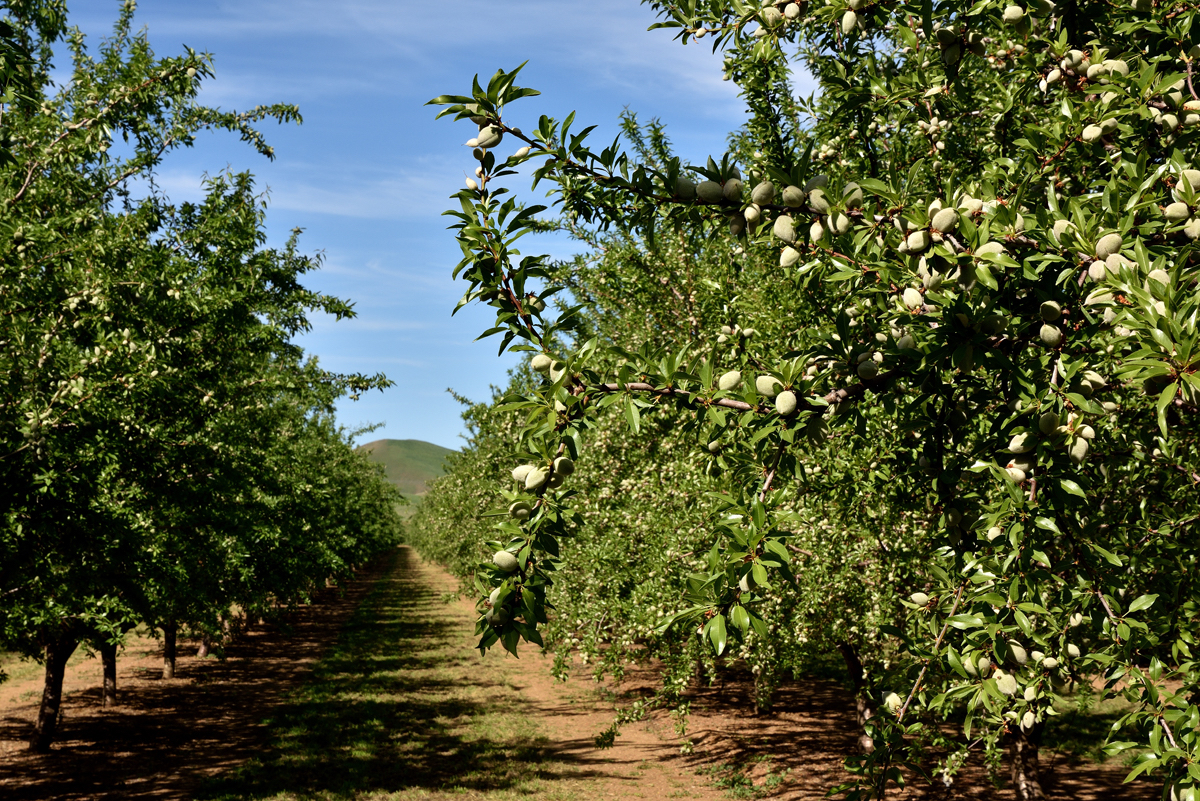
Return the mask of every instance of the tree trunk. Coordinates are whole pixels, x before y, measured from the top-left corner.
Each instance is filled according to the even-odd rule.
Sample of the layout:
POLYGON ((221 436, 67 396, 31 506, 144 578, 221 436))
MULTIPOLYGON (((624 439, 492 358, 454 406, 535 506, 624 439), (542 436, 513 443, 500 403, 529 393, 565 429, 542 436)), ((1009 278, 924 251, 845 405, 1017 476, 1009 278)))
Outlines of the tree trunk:
MULTIPOLYGON (((875 716, 877 709, 865 691, 865 675, 861 661, 854 646, 847 642, 837 643, 837 648, 843 657, 849 675, 852 682, 856 701, 856 719, 860 730, 864 728, 866 722, 875 716)), ((863 730, 859 737, 859 746, 864 753, 872 753, 874 749, 874 742, 863 730)))
POLYGON ((164 624, 163 668, 162 675, 163 680, 171 680, 175 678, 176 660, 176 652, 178 625, 174 620, 164 624))
POLYGON ((1028 733, 1018 728, 1010 735, 1011 751, 1011 769, 1012 781, 1018 801, 1044 801, 1047 797, 1039 782, 1039 760, 1038 747, 1041 738, 1042 724, 1038 723, 1028 733))
POLYGON ((49 751, 55 736, 59 719, 62 699, 62 688, 66 664, 79 643, 74 634, 64 634, 56 639, 48 639, 45 645, 45 679, 42 699, 34 731, 29 743, 31 750, 44 753, 49 751))
POLYGON ((211 641, 210 636, 206 633, 202 636, 202 640, 197 650, 197 658, 202 659, 207 657, 210 653, 211 641))
POLYGON ((102 707, 107 708, 117 706, 117 675, 116 662, 117 644, 104 642, 99 648, 103 666, 103 690, 102 707))

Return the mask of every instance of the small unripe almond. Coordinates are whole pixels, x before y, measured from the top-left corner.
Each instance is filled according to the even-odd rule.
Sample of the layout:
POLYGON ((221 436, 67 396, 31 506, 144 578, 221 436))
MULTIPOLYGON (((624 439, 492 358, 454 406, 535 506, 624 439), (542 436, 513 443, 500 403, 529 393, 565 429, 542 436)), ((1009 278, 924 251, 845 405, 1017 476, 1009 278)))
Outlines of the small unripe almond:
POLYGON ((809 194, 808 201, 810 206, 817 212, 821 214, 827 214, 832 207, 823 189, 815 188, 809 194))
POLYGON ((844 35, 848 35, 854 30, 858 23, 858 16, 856 12, 852 10, 847 10, 843 15, 841 19, 841 30, 844 35))
POLYGON ((1109 256, 1119 252, 1123 244, 1123 240, 1120 234, 1116 233, 1110 233, 1100 238, 1096 245, 1096 258, 1101 259, 1107 259, 1109 256))
POLYGON ((878 365, 872 360, 862 361, 857 367, 856 371, 859 377, 865 380, 870 380, 876 378, 878 374, 878 365))
POLYGON ((773 228, 773 232, 776 237, 790 244, 794 243, 796 238, 793 219, 787 215, 782 215, 776 219, 773 228))
POLYGON ((566 456, 560 456, 555 459, 553 463, 554 474, 566 476, 572 475, 575 470, 575 465, 572 459, 566 456))
POLYGON ((684 200, 694 200, 697 196, 697 185, 690 180, 684 177, 679 177, 676 181, 674 193, 675 197, 684 200))
POLYGON ((500 551, 495 553, 492 560, 494 565, 502 571, 508 573, 515 572, 519 566, 519 561, 515 555, 507 551, 500 551))
POLYGON ((774 397, 781 391, 782 386, 778 379, 773 376, 765 375, 761 375, 756 378, 755 387, 758 394, 768 397, 774 397))
POLYGON ((910 335, 906 334, 897 339, 897 348, 901 350, 909 350, 915 348, 915 339, 910 335))
POLYGON ((952 233, 957 229, 959 218, 957 210, 953 208, 944 208, 935 214, 932 221, 932 226, 937 230, 944 233, 952 233))
POLYGON ((1092 143, 1100 139, 1103 135, 1103 131, 1101 127, 1094 124, 1089 124, 1083 130, 1081 136, 1082 140, 1087 143, 1092 143))
POLYGON ((806 191, 798 187, 788 185, 783 191, 782 196, 783 204, 791 208, 798 208, 803 206, 806 200, 806 191))
POLYGON ((524 485, 526 489, 532 491, 541 488, 546 482, 548 478, 548 472, 544 469, 539 467, 535 467, 526 474, 524 485))
POLYGON ((930 244, 930 236, 928 231, 922 229, 914 231, 907 236, 906 243, 910 252, 917 253, 922 252, 928 248, 930 244))
POLYGON ((1164 214, 1168 221, 1174 223, 1179 223, 1188 219, 1191 215, 1190 209, 1186 203, 1177 201, 1170 204, 1165 209, 1164 214))
POLYGON ((489 149, 499 145, 503 137, 503 130, 496 126, 488 125, 480 129, 477 138, 477 145, 482 148, 489 149))
POLYGON ((924 298, 916 288, 909 287, 904 290, 903 295, 903 303, 910 309, 915 309, 920 307, 924 303, 924 298))
POLYGON ((707 180, 700 183, 696 188, 697 198, 704 203, 720 203, 724 198, 723 190, 720 184, 707 180))
POLYGON ((1089 447, 1088 439, 1078 438, 1070 445, 1068 452, 1069 457, 1072 462, 1077 465, 1081 464, 1085 461, 1089 447))
POLYGON ((777 412, 784 417, 792 415, 796 411, 797 405, 797 399, 795 393, 789 390, 784 390, 777 395, 775 399, 775 404, 777 412))
POLYGON ((548 373, 553 365, 553 361, 551 357, 544 353, 539 353, 532 357, 530 364, 532 369, 536 372, 541 373, 548 373))
POLYGON ((718 389, 721 391, 728 391, 737 387, 741 382, 741 375, 740 371, 734 370, 724 373, 718 380, 718 389))
POLYGON ((1061 305, 1054 301, 1044 301, 1040 307, 1040 315, 1045 322, 1056 322, 1061 316, 1062 312, 1061 305))
POLYGON ((1062 331, 1056 326, 1047 323, 1042 325, 1039 334, 1041 341, 1048 347, 1057 347, 1062 343, 1063 337, 1062 331))
POLYGON ((1047 436, 1052 435, 1056 430, 1060 424, 1060 419, 1058 414, 1054 411, 1047 411, 1040 416, 1038 426, 1041 433, 1047 436))
POLYGON ((859 209, 863 206, 864 196, 861 188, 858 183, 851 182, 844 187, 843 192, 843 206, 847 209, 859 209))
POLYGON ((922 592, 916 592, 910 595, 910 601, 918 606, 924 606, 928 604, 930 599, 926 593, 922 592))
POLYGON ((755 186, 751 193, 751 199, 753 203, 760 205, 769 205, 773 203, 775 199, 776 191, 774 184, 769 181, 765 181, 755 186))
POLYGON ((1008 449, 1011 452, 1017 454, 1028 453, 1034 449, 1036 442, 1032 434, 1024 432, 1015 435, 1011 438, 1008 449))
POLYGON ((737 179, 731 179, 726 181, 722 189, 723 197, 730 202, 738 202, 741 198, 742 182, 737 179))
POLYGON ((781 267, 787 268, 797 263, 800 257, 800 253, 794 248, 789 246, 784 248, 780 255, 779 263, 781 267))
POLYGON ((536 466, 529 464, 522 464, 513 469, 511 473, 513 479, 518 482, 523 484, 527 476, 536 466))

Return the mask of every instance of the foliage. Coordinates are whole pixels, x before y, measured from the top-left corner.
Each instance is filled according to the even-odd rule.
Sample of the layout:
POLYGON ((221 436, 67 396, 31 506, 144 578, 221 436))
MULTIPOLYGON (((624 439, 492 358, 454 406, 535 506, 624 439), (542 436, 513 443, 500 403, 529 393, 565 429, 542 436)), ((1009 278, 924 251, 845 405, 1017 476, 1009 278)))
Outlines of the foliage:
MULTIPOLYGON (((1200 172, 1191 170, 1200 103, 1191 83, 1193 8, 1168 4, 858 2, 813 6, 781 0, 773 5, 650 3, 684 43, 711 38, 751 107, 751 122, 721 159, 691 166, 652 148, 590 147, 588 130, 542 116, 527 135, 512 123, 511 103, 535 95, 504 70, 466 95, 438 97, 443 114, 476 122, 479 178, 457 193, 456 228, 464 256, 454 274, 469 285, 462 301, 491 304, 504 347, 531 352, 545 378, 508 395, 495 411, 521 414, 512 449, 529 465, 501 484, 497 500, 509 508, 488 546, 510 553, 478 566, 481 648, 541 641, 552 586, 567 583, 566 563, 596 570, 566 545, 593 512, 571 474, 600 439, 605 414, 619 410, 636 437, 656 415, 701 458, 719 453, 716 492, 665 482, 705 511, 711 547, 700 568, 674 564, 687 606, 662 625, 693 629, 720 654, 736 642, 792 640, 767 624, 773 599, 795 581, 813 619, 843 604, 875 652, 870 752, 847 760, 857 780, 842 789, 851 797, 881 797, 904 767, 931 770, 923 745, 938 742, 943 719, 962 720, 962 736, 942 765, 948 776, 968 748, 1034 743, 1068 678, 1095 680, 1103 697, 1121 695, 1134 706, 1117 721, 1111 752, 1144 746, 1130 777, 1152 770, 1180 797, 1191 797, 1197 751, 1193 565, 1200 503, 1197 443, 1197 200, 1200 172), (686 334, 626 338, 593 325, 606 299, 583 291, 552 315, 545 301, 565 289, 591 288, 516 248, 544 206, 519 204, 502 181, 528 163, 569 224, 603 245, 629 243, 637 262, 671 264, 661 288, 625 285, 657 321, 692 299, 693 287, 751 266, 756 290, 723 298, 723 332, 698 314, 686 334), (801 106, 782 91, 787 60, 805 65, 822 85, 817 101, 801 106), (830 597, 825 572, 842 569, 859 559, 868 577, 858 595, 830 597), (690 276, 683 267, 711 248, 722 265, 690 276), (793 554, 805 537, 819 545, 801 571, 793 554), (522 142, 514 156, 496 157, 504 138, 522 142)), ((820 627, 816 645, 832 651, 845 619, 820 627)), ((1018 794, 1033 798, 1036 775, 1017 759, 1018 794)), ((624 317, 634 305, 617 301, 608 308, 624 317)))
POLYGON ((344 573, 395 538, 397 497, 331 420, 334 400, 388 384, 382 376, 338 375, 322 369, 293 343, 313 312, 352 317, 349 303, 305 289, 300 278, 320 261, 297 251, 298 231, 283 248, 265 248, 264 205, 249 174, 220 174, 208 179, 203 202, 174 205, 157 190, 153 174, 165 155, 209 129, 232 130, 266 156, 273 153, 254 125, 264 120, 300 120, 296 108, 282 104, 240 113, 208 109, 194 102, 201 80, 211 74, 211 60, 190 50, 180 57, 158 58, 133 26, 134 3, 125 3, 113 32, 92 56, 78 30, 70 32, 71 78, 51 94, 48 52, 60 30, 46 26, 46 14, 66 12, 59 4, 11 3, 5 24, 32 59, 24 97, 7 97, 0 134, 12 147, 0 169, 0 339, 4 381, 0 383, 0 472, 6 492, 0 502, 0 644, 40 658, 51 642, 114 641, 136 623, 188 623, 213 632, 234 603, 250 613, 300 600, 330 576, 344 573))

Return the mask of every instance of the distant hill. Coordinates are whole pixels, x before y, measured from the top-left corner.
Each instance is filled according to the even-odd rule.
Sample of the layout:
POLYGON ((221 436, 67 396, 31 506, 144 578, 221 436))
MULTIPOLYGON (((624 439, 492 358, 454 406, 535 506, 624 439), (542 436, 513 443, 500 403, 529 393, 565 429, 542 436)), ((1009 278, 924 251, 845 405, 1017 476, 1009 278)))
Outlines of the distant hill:
POLYGON ((444 474, 444 464, 446 457, 455 451, 430 443, 417 440, 398 440, 384 439, 361 445, 359 450, 366 451, 370 460, 383 465, 389 481, 398 487, 405 497, 412 498, 422 496, 427 490, 425 483, 444 474))

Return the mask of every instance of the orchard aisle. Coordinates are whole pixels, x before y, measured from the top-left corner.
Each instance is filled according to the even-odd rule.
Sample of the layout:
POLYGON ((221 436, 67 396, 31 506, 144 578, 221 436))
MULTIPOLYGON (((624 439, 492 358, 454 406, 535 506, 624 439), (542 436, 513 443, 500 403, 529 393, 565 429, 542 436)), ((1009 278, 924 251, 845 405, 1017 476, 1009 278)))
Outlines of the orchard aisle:
POLYGON ((474 616, 470 603, 452 598, 454 580, 441 569, 423 562, 411 548, 397 550, 393 569, 379 581, 344 629, 337 647, 319 664, 311 681, 272 717, 272 745, 243 767, 206 785, 198 796, 205 799, 292 797, 409 799, 446 797, 499 799, 720 798, 678 758, 678 745, 660 739, 649 727, 632 727, 616 748, 600 752, 591 739, 611 722, 612 710, 589 704, 579 682, 560 685, 548 678, 548 661, 529 650, 520 661, 493 652, 483 659, 472 647, 474 616))

